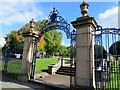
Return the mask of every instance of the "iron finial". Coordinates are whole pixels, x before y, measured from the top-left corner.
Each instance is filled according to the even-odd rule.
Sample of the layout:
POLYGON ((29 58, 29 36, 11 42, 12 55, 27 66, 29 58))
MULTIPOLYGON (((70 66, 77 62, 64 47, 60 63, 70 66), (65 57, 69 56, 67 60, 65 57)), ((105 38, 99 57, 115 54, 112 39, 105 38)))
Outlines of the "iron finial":
POLYGON ((56 10, 54 6, 53 11, 54 13, 56 10))

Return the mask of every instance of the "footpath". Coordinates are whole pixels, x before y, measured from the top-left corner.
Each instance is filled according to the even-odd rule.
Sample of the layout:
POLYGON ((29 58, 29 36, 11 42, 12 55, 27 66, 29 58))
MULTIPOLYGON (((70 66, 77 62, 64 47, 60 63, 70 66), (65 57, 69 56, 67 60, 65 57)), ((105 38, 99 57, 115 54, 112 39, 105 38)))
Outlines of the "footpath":
MULTIPOLYGON (((35 76, 37 77, 33 80, 31 81, 33 82, 43 84, 47 86, 52 86, 50 87, 55 88, 62 90, 60 89, 64 90, 68 90, 70 86, 70 76, 57 74, 51 75, 46 75, 46 73, 44 72, 35 76), (41 77, 42 75, 42 79, 41 77)), ((55 89, 55 90, 56 90, 57 89, 55 89)))
POLYGON ((40 84, 38 84, 30 82, 20 82, 16 80, 15 80, 2 76, 1 80, 0 81, 0 90, 52 90, 45 87, 40 84))
MULTIPOLYGON (((56 74, 52 75, 46 75, 46 73, 41 73, 43 74, 42 76, 44 76, 43 78, 39 77, 35 78, 35 79, 28 82, 22 82, 15 80, 12 79, 4 76, 3 75, 1 79, 0 77, 0 90, 69 90, 70 88, 69 89, 70 83, 70 76, 56 74)), ((40 76, 42 75, 40 74, 36 75, 39 76, 40 76)))

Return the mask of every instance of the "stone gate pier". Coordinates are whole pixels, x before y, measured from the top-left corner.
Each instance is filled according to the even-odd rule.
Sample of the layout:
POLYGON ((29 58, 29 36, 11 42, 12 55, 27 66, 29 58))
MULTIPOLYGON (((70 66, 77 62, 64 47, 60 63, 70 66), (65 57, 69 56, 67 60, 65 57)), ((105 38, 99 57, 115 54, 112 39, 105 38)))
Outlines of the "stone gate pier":
POLYGON ((35 28, 34 24, 34 20, 32 19, 30 22, 30 30, 27 30, 27 31, 23 33, 24 39, 24 47, 23 51, 22 64, 22 78, 21 76, 22 81, 28 81, 30 79, 30 75, 32 66, 33 54, 34 48, 34 44, 35 38, 39 37, 38 36, 38 32, 34 30, 34 26, 35 28))
POLYGON ((77 32, 76 41, 76 73, 75 80, 76 86, 78 86, 80 88, 88 88, 88 90, 90 90, 95 87, 94 71, 93 67, 94 69, 94 39, 92 35, 93 35, 93 30, 97 27, 97 23, 95 19, 93 19, 95 18, 87 15, 88 13, 88 9, 89 5, 84 1, 83 2, 80 6, 81 11, 82 15, 81 17, 78 17, 75 21, 71 22, 74 28, 76 28, 77 32))

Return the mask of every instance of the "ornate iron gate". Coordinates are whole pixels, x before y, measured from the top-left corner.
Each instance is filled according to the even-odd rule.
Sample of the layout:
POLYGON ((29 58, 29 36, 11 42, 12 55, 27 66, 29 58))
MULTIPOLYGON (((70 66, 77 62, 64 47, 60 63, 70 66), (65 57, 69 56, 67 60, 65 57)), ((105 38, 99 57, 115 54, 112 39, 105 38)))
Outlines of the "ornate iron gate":
POLYGON ((94 48, 95 52, 94 57, 95 55, 95 78, 96 90, 116 90, 120 89, 120 40, 118 38, 120 35, 120 29, 114 28, 103 28, 100 26, 99 25, 95 31, 94 30, 95 43, 94 48))
MULTIPOLYGON (((52 13, 51 11, 48 18, 50 19, 46 20, 46 22, 45 22, 43 27, 42 27, 38 38, 35 39, 34 46, 34 50, 32 64, 32 68, 30 76, 30 79, 34 79, 35 67, 36 62, 36 58, 37 44, 38 42, 45 33, 51 30, 53 30, 57 29, 62 30, 66 33, 67 39, 71 39, 71 52, 74 53, 72 50, 75 49, 73 47, 75 43, 76 39, 75 41, 76 35, 75 31, 74 29, 71 33, 70 30, 70 24, 61 16, 60 16, 58 11, 57 11, 54 7, 52 13)), ((71 71, 72 73, 72 68, 73 64, 72 63, 74 56, 73 55, 75 54, 71 54, 71 58, 70 56, 71 60, 71 71)), ((70 79, 70 84, 71 86, 71 82, 72 82, 70 79)), ((72 75, 71 76, 72 78, 72 75)))

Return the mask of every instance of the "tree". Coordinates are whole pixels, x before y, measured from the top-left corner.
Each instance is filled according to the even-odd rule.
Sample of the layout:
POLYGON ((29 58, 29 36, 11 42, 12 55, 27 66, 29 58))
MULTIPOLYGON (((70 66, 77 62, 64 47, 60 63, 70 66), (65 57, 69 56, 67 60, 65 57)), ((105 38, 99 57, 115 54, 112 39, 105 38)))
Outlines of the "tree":
POLYGON ((5 55, 6 49, 8 54, 9 52, 9 56, 13 56, 14 58, 16 52, 17 53, 22 54, 23 50, 23 37, 21 35, 20 36, 16 30, 11 31, 8 35, 7 33, 5 37, 6 43, 3 47, 2 50, 5 55))
POLYGON ((43 52, 44 51, 44 47, 45 43, 44 37, 41 37, 40 41, 37 43, 37 46, 38 52, 43 52))
POLYGON ((54 30, 50 31, 46 33, 45 33, 44 37, 45 41, 45 48, 47 56, 51 56, 58 55, 60 50, 62 38, 62 34, 61 33, 56 31, 57 30, 54 30))
POLYGON ((30 30, 30 24, 28 23, 26 24, 18 30, 19 35, 21 35, 25 32, 30 30))
MULTIPOLYGON (((45 53, 49 56, 51 56, 58 55, 60 50, 58 49, 60 49, 62 36, 61 33, 58 32, 54 30, 50 31, 44 34, 42 38, 41 36, 41 38, 37 45, 38 52, 43 53, 45 51, 47 52, 45 53)), ((44 28, 46 21, 47 23, 47 20, 43 20, 41 21, 37 21, 35 26, 35 30, 39 32, 39 34, 42 28, 43 26, 44 28)), ((29 30, 30 28, 29 23, 27 24, 19 30, 20 35, 21 34, 25 31, 29 30)))
MULTIPOLYGON (((43 53, 45 50, 44 51, 45 47, 44 49, 45 45, 45 42, 46 44, 44 37, 43 35, 37 45, 37 48, 38 52, 43 53)), ((43 24, 47 21, 45 20, 41 20, 43 21, 37 21, 35 27, 35 28, 39 33, 40 35, 41 28, 45 25, 43 24)))
MULTIPOLYGON (((42 41, 40 42, 44 41, 42 42, 44 43, 39 44, 41 43, 38 44, 44 47, 42 47, 42 52, 45 51, 46 51, 46 53, 48 57, 56 55, 59 55, 60 47, 61 46, 62 34, 59 32, 55 30, 51 30, 53 31, 46 32, 43 36, 43 38, 45 40, 42 40, 42 37, 41 39, 42 41)), ((36 22, 36 29, 39 31, 41 31, 42 27, 43 27, 47 24, 45 23, 49 21, 46 20, 42 20, 44 21, 40 21, 36 22)))
POLYGON ((94 45, 94 55, 95 59, 98 59, 103 57, 104 58, 108 57, 107 56, 106 57, 107 53, 103 46, 98 45, 94 45))
MULTIPOLYGON (((50 31, 44 34, 41 38, 37 45, 38 52, 41 52, 46 51, 47 55, 49 56, 58 55, 60 50, 61 42, 62 38, 62 34, 61 33, 56 31, 57 30, 54 30, 50 31)), ((28 22, 26 25, 21 28, 17 31, 15 31, 15 30, 11 32, 8 34, 6 34, 5 38, 7 42, 6 45, 5 44, 3 48, 5 51, 5 48, 9 48, 10 52, 14 54, 17 53, 22 53, 23 47, 24 37, 22 35, 23 33, 29 30, 30 30, 30 25, 28 22), (16 50, 18 51, 20 52, 16 52, 16 50)), ((47 23, 47 20, 42 20, 44 21, 40 21, 36 22, 35 28, 36 32, 37 30, 39 34, 42 28, 43 27, 44 27, 46 21, 47 23)))
MULTIPOLYGON (((37 45, 38 52, 42 53, 44 49, 44 46, 45 42, 44 37, 41 37, 41 38, 37 45)), ((41 21, 36 22, 35 29, 38 33, 40 33, 40 29, 42 29, 39 27, 43 27, 45 20, 41 21)), ((28 22, 26 25, 22 27, 19 31, 19 35, 20 33, 21 35, 25 32, 30 30, 30 24, 28 22)))
POLYGON ((120 55, 120 41, 118 41, 114 43, 110 46, 109 50, 110 54, 115 55, 120 55))
POLYGON ((59 53, 60 56, 65 57, 66 57, 66 54, 67 50, 66 46, 61 45, 59 53))

